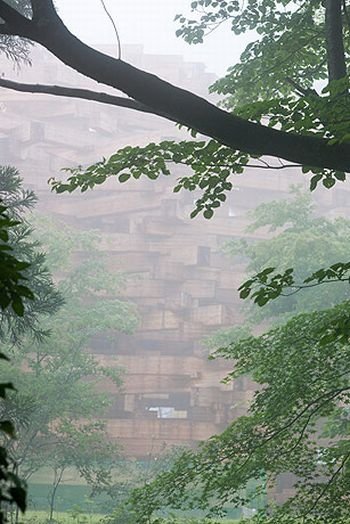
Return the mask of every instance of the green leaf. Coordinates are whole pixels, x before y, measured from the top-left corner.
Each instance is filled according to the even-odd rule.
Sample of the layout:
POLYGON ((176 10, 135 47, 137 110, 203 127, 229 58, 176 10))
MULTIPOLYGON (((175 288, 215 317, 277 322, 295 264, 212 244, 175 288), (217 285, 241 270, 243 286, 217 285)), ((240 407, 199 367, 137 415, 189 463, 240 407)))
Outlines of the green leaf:
POLYGON ((215 212, 211 209, 207 209, 203 212, 203 216, 207 219, 211 219, 214 213, 215 212))
POLYGON ((127 181, 131 178, 131 175, 128 173, 121 173, 123 174, 119 175, 118 179, 120 183, 123 183, 127 181))
POLYGON ((326 177, 327 178, 323 178, 322 182, 325 188, 326 187, 328 189, 332 188, 335 184, 336 182, 334 178, 326 177))
POLYGON ((346 179, 346 174, 343 172, 336 171, 334 174, 334 176, 337 180, 341 181, 345 181, 346 179))
POLYGON ((20 298, 16 298, 12 303, 12 308, 15 313, 20 317, 23 317, 24 313, 24 306, 22 301, 20 298))
POLYGON ((251 290, 250 288, 246 288, 241 290, 239 295, 241 299, 246 299, 250 294, 251 290))
POLYGON ((312 177, 310 181, 310 191, 314 191, 317 187, 318 183, 323 177, 323 175, 321 174, 317 174, 312 177))

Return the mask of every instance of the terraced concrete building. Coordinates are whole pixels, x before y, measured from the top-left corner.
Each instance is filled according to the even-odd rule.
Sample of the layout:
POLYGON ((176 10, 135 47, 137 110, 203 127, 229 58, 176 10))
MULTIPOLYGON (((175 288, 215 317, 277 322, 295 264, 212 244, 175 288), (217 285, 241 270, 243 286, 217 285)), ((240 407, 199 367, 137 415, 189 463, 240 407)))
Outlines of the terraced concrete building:
MULTIPOLYGON (((134 335, 108 334, 94 338, 87 349, 98 355, 105 364, 113 356, 118 355, 120 363, 126 370, 123 392, 117 396, 109 413, 108 427, 112 436, 120 440, 129 456, 138 457, 154 456, 166 446, 194 444, 220 431, 233 419, 244 412, 252 392, 252 384, 245 378, 227 386, 219 382, 230 368, 227 362, 209 361, 202 341, 205 336, 218 329, 243 322, 236 289, 244 277, 245 260, 237 258, 234 263, 222 254, 221 246, 229 238, 246 236, 246 212, 262 202, 287 195, 289 185, 295 181, 295 173, 260 172, 256 170, 235 179, 235 188, 225 205, 210 222, 200 217, 190 221, 189 215, 196 197, 193 193, 174 194, 172 190, 176 177, 185 172, 176 168, 171 176, 152 182, 147 180, 131 181, 122 185, 112 180, 90 193, 59 196, 50 194, 46 181, 53 176, 57 177, 61 168, 94 162, 127 144, 137 145, 178 136, 173 124, 159 118, 135 113, 127 110, 86 101, 10 92, 2 89, 0 93, 0 151, 2 162, 19 167, 27 186, 34 188, 40 198, 40 211, 52 214, 78 228, 98 230, 103 239, 101 247, 107 254, 110 268, 128 273, 129 277, 123 296, 137 305, 140 317, 140 326, 134 335)), ((214 79, 201 64, 187 64, 179 57, 144 55, 141 47, 131 46, 125 52, 128 60, 182 86, 203 94, 214 79)), ((95 84, 64 68, 49 55, 37 49, 33 57, 33 68, 15 73, 4 62, 1 69, 6 76, 47 83, 95 88, 95 84)), ((341 193, 333 191, 321 195, 323 205, 331 209, 346 205, 341 193)), ((250 234, 253 241, 258 234, 250 234)))

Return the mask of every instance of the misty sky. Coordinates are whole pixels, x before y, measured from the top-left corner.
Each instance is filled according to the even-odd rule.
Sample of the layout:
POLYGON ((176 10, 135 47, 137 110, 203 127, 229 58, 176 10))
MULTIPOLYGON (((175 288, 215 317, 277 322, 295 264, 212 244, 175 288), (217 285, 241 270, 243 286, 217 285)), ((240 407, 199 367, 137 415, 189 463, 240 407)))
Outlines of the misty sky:
MULTIPOLYGON (((184 56, 187 61, 200 61, 206 64, 208 70, 222 76, 229 65, 237 61, 242 50, 245 39, 239 39, 233 36, 228 26, 221 28, 209 36, 203 45, 190 46, 175 36, 176 24, 173 20, 176 13, 189 13, 191 0, 104 0, 116 23, 123 43, 128 44, 143 44, 146 53, 163 54, 179 54, 184 56)), ((99 0, 57 0, 56 4, 63 19, 69 28, 80 38, 89 44, 104 43, 115 43, 115 37, 112 26, 105 13, 99 0)))

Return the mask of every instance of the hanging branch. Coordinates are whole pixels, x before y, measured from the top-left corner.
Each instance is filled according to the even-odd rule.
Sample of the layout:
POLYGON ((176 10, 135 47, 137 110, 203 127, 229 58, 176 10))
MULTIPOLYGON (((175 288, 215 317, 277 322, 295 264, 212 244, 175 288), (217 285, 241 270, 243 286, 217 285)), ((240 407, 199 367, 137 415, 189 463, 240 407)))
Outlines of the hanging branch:
POLYGON ((121 41, 119 33, 115 22, 112 16, 107 8, 105 3, 104 0, 100 0, 102 6, 112 25, 116 36, 117 41, 118 59, 121 59, 122 55, 121 45, 121 41))

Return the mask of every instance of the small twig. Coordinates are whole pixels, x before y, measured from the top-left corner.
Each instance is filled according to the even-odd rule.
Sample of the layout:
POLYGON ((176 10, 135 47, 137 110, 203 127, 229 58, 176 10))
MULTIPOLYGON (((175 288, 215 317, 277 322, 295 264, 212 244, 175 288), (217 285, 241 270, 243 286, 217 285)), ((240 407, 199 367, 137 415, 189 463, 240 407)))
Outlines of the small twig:
MULTIPOLYGON (((301 164, 283 164, 279 166, 275 165, 271 165, 259 159, 263 163, 262 165, 254 164, 247 164, 236 162, 231 163, 233 164, 217 163, 218 162, 211 164, 206 162, 206 166, 213 167, 221 167, 232 168, 236 166, 241 167, 247 168, 262 169, 279 170, 300 167, 302 167, 301 164)), ((199 162, 193 162, 190 164, 183 161, 179 161, 175 162, 172 160, 167 160, 167 163, 173 163, 188 166, 188 165, 195 166, 202 166, 203 164, 199 162)), ((1 79, 0 82, 1 84, 1 79)))
POLYGON ((112 25, 114 29, 115 34, 117 39, 118 59, 121 59, 122 55, 121 44, 121 42, 118 30, 115 22, 112 16, 107 8, 105 3, 104 0, 100 0, 100 2, 112 25))
POLYGON ((337 476, 342 470, 348 460, 349 460, 350 456, 350 452, 344 456, 339 466, 334 472, 327 483, 325 485, 321 492, 316 498, 311 507, 304 513, 303 512, 302 518, 304 518, 312 512, 316 507, 318 503, 325 494, 332 484, 337 476))
MULTIPOLYGON (((312 417, 324 406, 331 400, 333 400, 340 394, 336 393, 333 397, 328 398, 322 402, 323 403, 317 405, 309 414, 303 426, 296 443, 290 448, 280 453, 282 455, 288 454, 295 450, 296 449, 300 443, 306 431, 312 417)), ((348 369, 343 375, 348 373, 349 371, 348 369)))
MULTIPOLYGON (((296 422, 314 405, 318 402, 322 400, 322 404, 315 407, 317 407, 316 411, 321 407, 328 402, 332 400, 342 393, 346 391, 350 390, 350 387, 344 387, 324 393, 314 400, 310 402, 298 413, 288 422, 283 426, 267 434, 267 438, 263 440, 252 449, 248 456, 242 464, 237 468, 236 473, 244 468, 249 462, 252 457, 254 452, 259 449, 263 447, 269 442, 277 437, 291 427, 296 422)), ((227 455, 221 459, 226 460, 231 457, 227 455)))
POLYGON ((289 77, 286 77, 286 79, 287 83, 291 84, 297 92, 299 95, 306 96, 310 96, 310 95, 314 96, 318 96, 318 93, 313 89, 305 88, 301 86, 296 81, 289 77))
MULTIPOLYGON (((290 296, 304 289, 312 288, 322 284, 328 283, 341 282, 349 282, 349 277, 344 277, 346 278, 338 278, 334 279, 324 280, 320 282, 317 282, 313 284, 299 285, 298 286, 294 285, 288 286, 290 288, 295 288, 293 289, 295 290, 290 293, 281 293, 281 296, 290 296)), ((269 287, 273 287, 271 286, 266 286, 269 287)))

